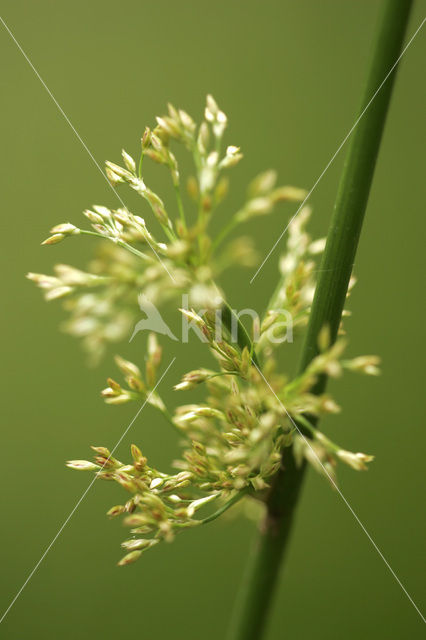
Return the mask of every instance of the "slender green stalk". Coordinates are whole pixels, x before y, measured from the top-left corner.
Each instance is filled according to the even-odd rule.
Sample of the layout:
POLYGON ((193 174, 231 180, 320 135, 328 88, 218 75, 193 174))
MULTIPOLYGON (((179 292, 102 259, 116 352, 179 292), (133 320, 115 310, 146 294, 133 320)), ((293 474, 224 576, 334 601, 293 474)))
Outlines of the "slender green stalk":
POLYGON ((141 178, 142 176, 142 167, 143 165, 144 153, 142 149, 141 154, 138 167, 138 177, 141 178))
POLYGON ((139 251, 131 245, 121 240, 113 240, 110 238, 99 233, 90 230, 80 229, 78 234, 85 235, 94 236, 99 238, 103 240, 109 240, 115 244, 121 247, 126 249, 138 257, 145 261, 149 261, 150 257, 143 253, 139 251))
POLYGON ((224 226, 217 236, 213 242, 212 247, 212 251, 215 251, 226 238, 233 230, 238 224, 238 221, 234 219, 231 219, 228 224, 224 226))
POLYGON ((248 490, 242 490, 235 494, 230 500, 220 507, 217 511, 213 513, 201 520, 201 524, 207 524, 215 520, 232 506, 241 500, 248 492, 248 490))
POLYGON ((229 304, 224 300, 222 308, 222 319, 223 325, 227 328, 231 335, 236 331, 236 339, 241 351, 247 346, 253 362, 256 366, 260 366, 257 356, 255 352, 253 343, 248 333, 235 310, 231 308, 229 304))
POLYGON ((179 182, 174 181, 174 188, 180 217, 183 227, 185 230, 187 229, 186 220, 183 204, 181 195, 180 186, 179 182))
MULTIPOLYGON (((317 338, 322 327, 328 324, 332 341, 336 338, 350 278, 370 188, 395 77, 394 71, 387 79, 361 118, 354 132, 343 171, 328 235, 301 359, 300 370, 304 369, 318 352, 317 338)), ((228 638, 232 640, 258 640, 262 637, 278 576, 280 564, 289 538, 295 509, 300 493, 305 467, 297 468, 290 448, 284 449, 282 469, 277 475, 267 501, 267 513, 247 570, 228 638)), ((361 115, 400 55, 411 6, 413 0, 386 0, 381 20, 365 94, 361 106, 361 115)), ((318 381, 313 391, 318 394, 325 389, 326 377, 318 381)))

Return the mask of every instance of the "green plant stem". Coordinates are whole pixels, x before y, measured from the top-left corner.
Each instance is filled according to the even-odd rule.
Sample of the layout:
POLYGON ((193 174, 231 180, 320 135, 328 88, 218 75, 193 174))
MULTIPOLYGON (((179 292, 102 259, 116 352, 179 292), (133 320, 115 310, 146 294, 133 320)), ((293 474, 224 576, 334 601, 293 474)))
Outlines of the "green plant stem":
POLYGON ((138 177, 141 178, 142 176, 142 167, 143 165, 144 153, 142 149, 141 154, 138 167, 138 177))
MULTIPOLYGON (((318 352, 317 340, 320 329, 325 325, 329 326, 332 342, 336 338, 349 283, 372 179, 395 77, 395 68, 381 88, 361 118, 353 134, 339 186, 334 210, 328 234, 301 359, 300 368, 302 372, 318 352)), ((300 493, 305 467, 296 467, 290 447, 284 450, 282 468, 277 475, 266 502, 267 514, 249 564, 228 636, 229 640, 258 640, 262 637, 278 576, 280 565, 290 534, 295 509, 300 493)), ((413 0, 386 0, 375 45, 369 76, 360 111, 362 113, 400 55, 409 15, 413 0)), ((326 378, 322 377, 313 389, 313 393, 322 393, 326 384, 326 378)))
POLYGON ((222 310, 222 319, 223 325, 227 328, 231 335, 235 334, 235 329, 238 331, 236 336, 238 345, 241 351, 247 346, 253 362, 256 366, 260 366, 252 341, 248 333, 234 309, 225 301, 223 301, 222 310))
POLYGON ((212 247, 212 252, 214 252, 239 223, 233 217, 221 230, 213 242, 212 247))
POLYGON ((138 250, 131 245, 121 240, 117 240, 93 231, 80 229, 78 235, 85 235, 97 237, 103 240, 109 241, 127 250, 135 255, 145 261, 153 261, 150 257, 143 253, 138 250))
POLYGON ((248 490, 242 490, 237 493, 227 502, 218 509, 218 510, 201 520, 199 524, 207 524, 215 520, 231 507, 238 502, 244 497, 248 494, 248 490))
POLYGON ((185 230, 187 229, 186 220, 181 194, 179 182, 173 182, 178 208, 178 209, 183 228, 185 230))

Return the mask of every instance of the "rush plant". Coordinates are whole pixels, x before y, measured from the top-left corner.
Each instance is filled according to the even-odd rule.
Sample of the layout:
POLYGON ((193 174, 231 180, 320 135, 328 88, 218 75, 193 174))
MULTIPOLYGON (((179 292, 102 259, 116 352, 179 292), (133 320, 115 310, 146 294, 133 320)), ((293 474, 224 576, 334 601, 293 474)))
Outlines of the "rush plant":
POLYGON ((86 235, 104 240, 100 254, 86 273, 67 265, 55 265, 55 275, 28 274, 45 292, 46 300, 61 298, 72 315, 66 326, 71 333, 81 336, 92 357, 101 355, 104 342, 127 336, 137 316, 139 295, 143 294, 151 303, 177 306, 179 296, 186 292, 193 308, 181 310, 213 356, 212 368, 189 371, 174 388, 191 399, 191 389, 202 385, 205 389, 205 402, 197 404, 183 404, 170 410, 162 399, 158 379, 163 351, 154 332, 148 335, 143 374, 140 365, 115 357, 122 379, 109 378, 102 395, 106 403, 147 402, 158 410, 182 437, 182 455, 174 464, 177 473, 171 475, 154 468, 136 444, 131 446, 131 459, 123 462, 115 458, 105 446, 94 446, 95 461, 75 460, 66 463, 73 469, 92 471, 100 478, 121 484, 126 499, 109 510, 108 516, 121 516, 133 535, 121 545, 127 552, 119 564, 134 562, 144 551, 161 541, 171 541, 178 532, 211 521, 242 498, 264 503, 281 463, 283 449, 291 446, 298 466, 306 459, 324 476, 335 482, 335 467, 339 460, 356 469, 365 469, 372 456, 349 452, 335 444, 314 427, 313 420, 325 414, 339 412, 339 407, 329 395, 310 392, 322 374, 339 377, 344 369, 377 374, 377 358, 371 356, 348 360, 342 359, 344 344, 343 338, 331 345, 329 328, 325 325, 319 336, 320 352, 300 375, 294 378, 279 371, 275 357, 279 334, 287 331, 289 314, 294 332, 302 332, 307 325, 315 288, 316 258, 324 249, 324 240, 313 242, 305 229, 311 213, 309 206, 304 206, 290 224, 286 251, 280 260, 280 279, 260 326, 245 328, 234 314, 219 281, 222 271, 232 263, 254 265, 252 241, 242 235, 226 243, 227 234, 254 216, 269 215, 278 203, 305 199, 306 191, 288 186, 276 187, 276 173, 270 170, 257 176, 248 187, 247 199, 214 239, 209 235, 209 222, 227 193, 227 170, 243 158, 239 148, 229 145, 223 155, 220 147, 228 119, 209 95, 203 121, 199 127, 187 113, 169 105, 168 115, 157 118, 157 127, 145 129, 137 162, 123 150, 123 166, 107 161, 105 170, 112 185, 132 188, 145 200, 164 237, 160 240, 152 233, 144 219, 125 208, 114 210, 99 205, 83 212, 92 228, 80 228, 68 222, 55 226, 43 244, 49 245, 86 235), (176 195, 176 216, 146 184, 141 174, 145 158, 159 163, 169 170, 176 195), (178 163, 172 149, 174 142, 183 145, 193 157, 195 173, 187 178, 188 189, 194 204, 191 214, 184 208, 178 163), (236 341, 232 340, 231 324, 236 321, 238 328, 236 341))
MULTIPOLYGON (((123 205, 119 210, 95 205, 83 213, 91 226, 83 228, 67 222, 56 225, 43 244, 49 245, 87 235, 102 242, 86 272, 60 263, 52 276, 32 273, 27 276, 43 289, 47 300, 62 299, 69 314, 65 329, 81 338, 93 361, 104 355, 105 344, 129 338, 138 315, 138 296, 142 295, 153 304, 177 308, 182 295, 187 293, 191 308, 182 310, 212 356, 210 367, 190 371, 174 384, 178 395, 186 394, 185 403, 170 409, 161 396, 162 347, 154 333, 147 337, 145 362, 133 363, 116 356, 120 378, 110 377, 102 394, 106 404, 149 403, 181 435, 182 449, 173 474, 159 471, 136 444, 131 445, 131 458, 121 462, 105 446, 94 446, 94 461, 74 460, 67 463, 70 468, 94 472, 98 478, 118 483, 123 489, 123 502, 107 511, 110 517, 122 517, 131 534, 122 544, 125 553, 118 565, 133 563, 146 550, 163 541, 170 542, 181 531, 210 522, 241 500, 258 504, 265 516, 260 542, 231 632, 233 638, 260 638, 306 464, 310 465, 336 487, 336 467, 339 462, 364 471, 373 456, 349 451, 329 439, 316 425, 321 417, 341 410, 325 389, 327 377, 340 377, 344 371, 378 375, 378 358, 372 355, 345 360, 342 312, 352 282, 351 271, 392 86, 392 77, 357 127, 327 240, 312 240, 306 229, 312 209, 305 204, 289 224, 285 251, 280 259, 278 282, 259 326, 243 326, 224 290, 222 274, 235 264, 250 266, 257 264, 252 238, 234 233, 253 217, 271 214, 281 203, 305 201, 304 189, 276 185, 276 173, 269 169, 250 182, 245 203, 225 223, 215 238, 210 233, 211 218, 226 210, 227 172, 243 158, 239 146, 222 146, 228 118, 209 95, 200 126, 186 112, 169 105, 167 115, 157 118, 155 128, 146 127, 137 159, 123 150, 121 164, 106 162, 106 174, 113 188, 132 188, 147 205, 146 220, 123 205), (286 346, 276 339, 287 331, 289 316, 295 333, 304 336, 302 364, 296 377, 279 370, 276 353, 286 346), (175 196, 174 206, 168 204, 146 184, 143 171, 148 160, 163 166, 170 174, 175 196), (186 178, 186 198, 174 146, 179 144, 192 156, 194 172, 186 178), (204 401, 191 404, 191 391, 196 387, 205 389, 204 401), (231 328, 237 326, 236 341, 231 328)), ((409 3, 389 2, 364 105, 396 59, 403 37, 409 3)))

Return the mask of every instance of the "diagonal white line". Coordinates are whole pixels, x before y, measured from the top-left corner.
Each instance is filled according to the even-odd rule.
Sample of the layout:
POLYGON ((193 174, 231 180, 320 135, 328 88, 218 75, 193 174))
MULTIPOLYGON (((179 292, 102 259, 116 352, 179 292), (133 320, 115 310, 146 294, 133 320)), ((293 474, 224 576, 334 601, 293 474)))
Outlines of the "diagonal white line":
MULTIPOLYGON (((23 56, 42 85, 67 123, 105 180, 123 207, 127 209, 125 204, 115 188, 109 181, 106 175, 88 147, 78 132, 49 88, 12 32, 2 17, 0 15, 0 21, 23 56)), ((171 279, 175 282, 175 279, 169 271, 167 267, 147 237, 146 240, 151 249, 171 279)))
MULTIPOLYGON (((97 479, 97 476, 94 477, 77 502, 44 552, 7 608, 0 619, 0 624, 2 623, 17 600, 45 558, 80 505, 97 479)), ((159 379, 155 386, 149 394, 111 451, 110 456, 112 456, 115 451, 125 437, 139 415, 148 402, 176 359, 175 356, 171 361, 168 366, 159 379)), ((101 467, 101 471, 109 460, 109 457, 101 467)))
POLYGON ((400 55, 391 68, 365 107, 362 111, 325 167, 311 188, 307 195, 278 238, 251 279, 249 284, 252 284, 269 258, 272 254, 287 231, 291 223, 305 204, 341 150, 364 115, 403 56, 423 26, 426 19, 425 17, 405 46, 400 55))
POLYGON ((374 540, 354 510, 332 477, 324 466, 321 460, 314 449, 311 445, 289 413, 284 405, 271 386, 258 366, 252 361, 253 366, 255 367, 268 387, 280 404, 290 421, 318 461, 333 487, 337 492, 374 548, 382 560, 385 564, 395 580, 406 596, 423 621, 426 622, 426 621, 422 613, 406 589, 374 540))

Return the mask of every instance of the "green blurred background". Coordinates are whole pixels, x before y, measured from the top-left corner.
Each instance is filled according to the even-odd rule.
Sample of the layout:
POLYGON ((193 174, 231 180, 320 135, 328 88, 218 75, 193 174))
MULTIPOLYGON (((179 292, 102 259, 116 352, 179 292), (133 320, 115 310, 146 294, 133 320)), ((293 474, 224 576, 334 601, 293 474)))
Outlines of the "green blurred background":
MULTIPOLYGON (((2 16, 97 160, 118 160, 121 147, 136 155, 140 133, 171 101, 199 118, 207 91, 212 93, 229 117, 228 143, 241 145, 246 159, 233 172, 229 208, 239 205, 247 181, 262 169, 277 167, 281 182, 311 188, 355 119, 381 2, 371 0, 170 2, 53 1, 2 0, 2 16)), ((136 407, 106 408, 97 394, 114 367, 109 355, 98 368, 89 370, 77 341, 57 330, 64 315, 59 304, 43 302, 39 291, 23 277, 28 270, 46 272, 58 261, 84 266, 93 248, 87 240, 71 242, 50 249, 39 246, 50 226, 69 219, 79 225, 83 209, 94 202, 115 206, 112 192, 6 31, 0 26, 2 114, 2 259, 3 264, 2 365, 1 610, 6 608, 86 488, 91 477, 66 470, 64 459, 88 457, 88 444, 113 446, 134 414, 136 407)), ((383 357, 383 375, 376 380, 348 376, 332 386, 345 411, 323 424, 323 429, 349 448, 377 455, 367 475, 340 469, 341 490, 419 607, 424 599, 422 543, 425 534, 422 499, 424 431, 421 426, 424 372, 419 351, 424 339, 420 281, 424 249, 424 127, 425 97, 421 87, 426 41, 421 32, 403 59, 386 128, 355 268, 359 281, 350 303, 349 354, 378 353, 383 357)), ((104 511, 121 499, 120 491, 105 483, 94 485, 0 627, 0 636, 11 639, 115 637, 202 640, 222 639, 256 527, 240 518, 223 520, 180 537, 171 545, 161 545, 129 568, 117 569, 124 529, 118 521, 108 522, 104 511)), ((279 587, 267 638, 420 638, 421 619, 339 496, 312 471, 305 486, 287 565, 279 587)), ((131 442, 138 442, 156 466, 167 465, 176 453, 176 441, 167 426, 146 408, 119 449, 124 457, 131 442)), ((261 311, 275 285, 278 251, 250 286, 251 270, 239 270, 225 285, 235 307, 253 306, 261 311)), ((326 232, 343 158, 341 153, 313 193, 314 216, 311 227, 318 236, 326 232)), ((183 346, 165 345, 178 358, 162 384, 164 397, 175 403, 171 387, 183 371, 210 360, 195 344, 183 346)), ((265 255, 294 210, 290 208, 250 224, 261 254, 265 255)), ((144 358, 141 338, 117 350, 138 362, 144 358)), ((411 34, 421 21, 424 3, 416 2, 409 27, 411 34)), ((294 362, 296 345, 289 350, 288 367, 294 362)))

